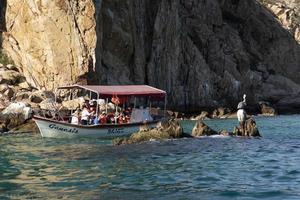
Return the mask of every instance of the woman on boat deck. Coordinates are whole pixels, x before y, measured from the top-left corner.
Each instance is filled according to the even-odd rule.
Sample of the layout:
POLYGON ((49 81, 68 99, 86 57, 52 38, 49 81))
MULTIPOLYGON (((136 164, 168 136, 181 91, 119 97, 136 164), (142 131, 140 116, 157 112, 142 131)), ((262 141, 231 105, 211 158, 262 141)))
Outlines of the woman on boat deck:
POLYGON ((79 107, 78 107, 72 115, 71 122, 71 124, 79 124, 80 115, 80 111, 81 111, 79 107))
POLYGON ((90 113, 86 105, 83 105, 83 109, 81 115, 81 124, 84 125, 88 125, 88 124, 90 113))

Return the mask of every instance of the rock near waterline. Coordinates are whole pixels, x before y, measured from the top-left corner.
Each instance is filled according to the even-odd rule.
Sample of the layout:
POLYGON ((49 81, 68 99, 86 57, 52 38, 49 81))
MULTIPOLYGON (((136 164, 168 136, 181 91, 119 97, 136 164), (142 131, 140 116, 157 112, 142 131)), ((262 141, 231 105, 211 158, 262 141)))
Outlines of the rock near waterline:
POLYGON ((190 137, 190 135, 186 134, 184 134, 183 129, 177 120, 170 120, 168 121, 160 122, 156 128, 151 129, 146 126, 141 127, 139 132, 135 133, 134 133, 128 138, 118 138, 112 141, 114 145, 131 144, 150 141, 153 140, 173 139, 175 138, 190 137))

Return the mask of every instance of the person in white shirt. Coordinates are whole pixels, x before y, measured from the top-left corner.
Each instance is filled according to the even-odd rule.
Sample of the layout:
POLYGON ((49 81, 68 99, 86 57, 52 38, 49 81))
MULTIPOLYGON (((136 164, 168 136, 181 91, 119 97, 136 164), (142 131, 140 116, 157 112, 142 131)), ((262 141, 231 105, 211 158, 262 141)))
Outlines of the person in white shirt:
POLYGON ((71 123, 72 124, 79 124, 80 112, 80 108, 77 108, 75 112, 72 114, 71 123))
POLYGON ((88 125, 88 124, 90 113, 86 106, 84 105, 83 104, 83 109, 81 113, 81 124, 84 125, 88 125))
POLYGON ((243 97, 243 101, 239 102, 238 106, 237 107, 237 117, 240 124, 240 127, 242 128, 242 132, 244 135, 245 123, 247 116, 247 114, 245 110, 246 108, 246 94, 244 94, 243 97))

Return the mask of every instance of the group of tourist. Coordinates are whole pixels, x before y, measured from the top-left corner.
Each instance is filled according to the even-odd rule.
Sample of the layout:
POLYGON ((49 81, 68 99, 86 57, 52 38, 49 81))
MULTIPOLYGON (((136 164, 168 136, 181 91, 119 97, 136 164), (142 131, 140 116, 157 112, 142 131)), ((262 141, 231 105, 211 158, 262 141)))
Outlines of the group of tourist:
POLYGON ((105 124, 109 124, 120 123, 118 124, 128 123, 130 118, 130 112, 131 114, 130 108, 129 108, 125 110, 121 113, 107 113, 103 110, 100 115, 97 116, 97 103, 98 102, 94 101, 91 103, 88 102, 90 101, 86 101, 82 107, 82 109, 78 108, 76 110, 72 115, 71 119, 71 123, 73 124, 90 125, 105 124))

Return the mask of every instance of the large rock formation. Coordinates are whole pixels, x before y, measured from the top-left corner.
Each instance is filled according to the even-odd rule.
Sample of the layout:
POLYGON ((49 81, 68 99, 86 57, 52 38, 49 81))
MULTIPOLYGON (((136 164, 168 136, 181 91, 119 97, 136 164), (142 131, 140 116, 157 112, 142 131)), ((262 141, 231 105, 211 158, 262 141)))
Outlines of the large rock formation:
POLYGON ((291 33, 300 44, 300 5, 299 0, 288 0, 290 1, 284 0, 260 0, 276 17, 280 21, 284 28, 291 32, 291 33))
POLYGON ((297 42, 299 30, 298 16, 299 0, 278 0, 274 1, 260 0, 176 0, 172 1, 160 0, 63 0, 48 1, 44 0, 34 1, 5 0, 0 2, 5 18, 1 18, 3 34, 3 47, 34 87, 51 89, 58 85, 79 82, 110 84, 149 84, 167 90, 169 103, 173 108, 197 110, 202 107, 230 106, 234 108, 242 93, 247 93, 250 98, 248 102, 268 101, 276 105, 279 111, 286 106, 284 97, 294 96, 295 101, 287 103, 294 105, 300 105, 299 97, 300 89, 300 48, 297 42), (281 10, 277 10, 278 5, 286 5, 289 9, 284 8, 285 16, 293 16, 291 21, 289 17, 284 18, 281 10))
POLYGON ((94 9, 94 4, 92 0, 76 1, 66 0, 68 1, 61 0, 49 1, 43 0, 39 1, 31 0, 21 2, 18 0, 4 0, 0 4, 6 4, 5 31, 3 34, 3 47, 7 53, 11 56, 15 64, 19 66, 27 78, 32 84, 38 88, 52 89, 58 85, 75 82, 79 80, 81 76, 85 76, 89 70, 93 70, 96 40, 94 9))
POLYGON ((133 133, 130 137, 126 138, 117 138, 113 140, 113 144, 116 145, 129 144, 145 142, 153 140, 174 139, 176 138, 191 137, 189 134, 185 134, 182 127, 179 122, 180 121, 174 120, 168 120, 170 121, 165 121, 160 123, 156 128, 152 128, 152 129, 146 126, 141 126, 139 131, 135 133, 133 133))
POLYGON ((258 137, 261 137, 260 133, 256 125, 256 123, 254 119, 252 118, 250 118, 245 121, 245 123, 244 128, 240 126, 239 127, 235 127, 233 133, 233 135, 240 136, 258 137))
POLYGON ((8 129, 8 130, 21 125, 27 120, 31 118, 32 112, 32 110, 30 106, 25 104, 26 103, 18 102, 16 103, 12 103, 0 113, 0 123, 1 127, 6 127, 1 129, 5 130, 8 129))

